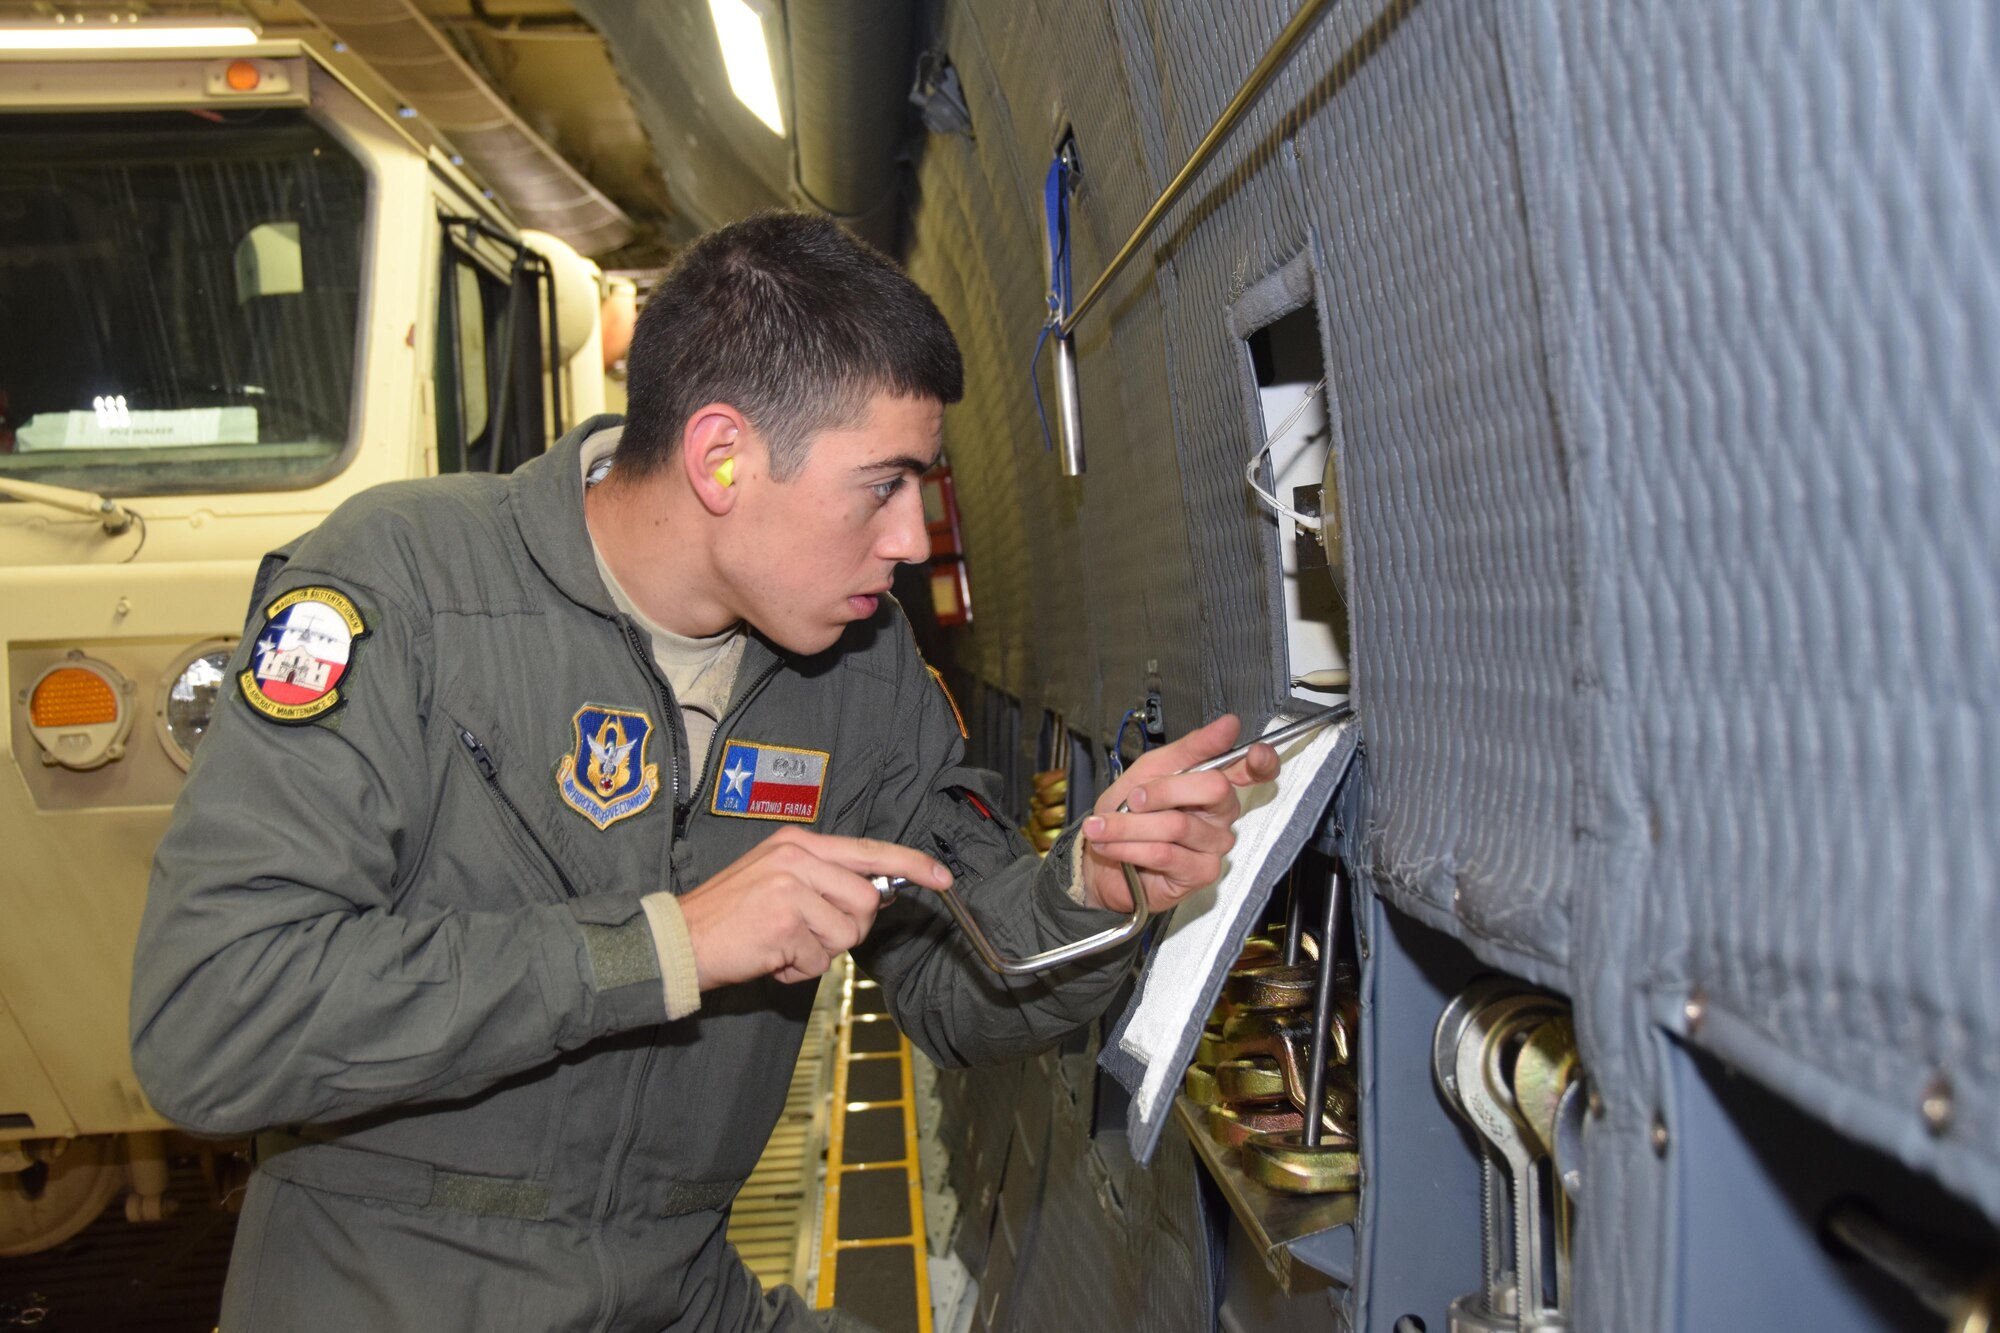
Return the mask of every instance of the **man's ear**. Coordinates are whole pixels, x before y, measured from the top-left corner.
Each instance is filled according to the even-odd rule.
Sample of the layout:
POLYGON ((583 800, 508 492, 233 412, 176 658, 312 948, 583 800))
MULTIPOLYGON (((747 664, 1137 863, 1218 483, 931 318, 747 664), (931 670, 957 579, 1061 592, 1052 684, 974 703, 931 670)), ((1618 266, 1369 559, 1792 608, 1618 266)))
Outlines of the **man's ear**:
POLYGON ((726 403, 705 405, 690 416, 683 435, 682 464, 690 488, 706 510, 718 517, 734 509, 738 490, 746 474, 744 454, 754 435, 742 414, 726 403))

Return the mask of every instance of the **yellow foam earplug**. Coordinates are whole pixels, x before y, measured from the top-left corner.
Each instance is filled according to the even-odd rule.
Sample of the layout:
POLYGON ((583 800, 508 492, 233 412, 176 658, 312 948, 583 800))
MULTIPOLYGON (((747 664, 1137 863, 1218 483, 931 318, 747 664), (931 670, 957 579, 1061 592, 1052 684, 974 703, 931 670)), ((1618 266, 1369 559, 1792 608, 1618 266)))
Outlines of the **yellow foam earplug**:
POLYGON ((734 473, 734 458, 728 458, 713 471, 713 475, 720 485, 724 487, 729 487, 733 485, 734 473))

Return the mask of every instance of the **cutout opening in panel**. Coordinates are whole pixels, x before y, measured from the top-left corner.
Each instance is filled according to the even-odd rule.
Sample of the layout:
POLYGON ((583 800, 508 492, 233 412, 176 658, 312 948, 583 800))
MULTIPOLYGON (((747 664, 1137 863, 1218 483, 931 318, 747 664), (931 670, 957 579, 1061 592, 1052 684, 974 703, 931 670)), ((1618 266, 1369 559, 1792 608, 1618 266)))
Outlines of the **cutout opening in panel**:
POLYGON ((1253 332, 1246 339, 1269 455, 1260 466, 1260 482, 1280 504, 1324 525, 1318 532, 1279 512, 1276 525, 1285 619, 1285 679, 1291 694, 1320 701, 1344 693, 1351 641, 1340 550, 1337 494, 1326 494, 1332 439, 1324 354, 1313 306, 1308 302, 1253 332))

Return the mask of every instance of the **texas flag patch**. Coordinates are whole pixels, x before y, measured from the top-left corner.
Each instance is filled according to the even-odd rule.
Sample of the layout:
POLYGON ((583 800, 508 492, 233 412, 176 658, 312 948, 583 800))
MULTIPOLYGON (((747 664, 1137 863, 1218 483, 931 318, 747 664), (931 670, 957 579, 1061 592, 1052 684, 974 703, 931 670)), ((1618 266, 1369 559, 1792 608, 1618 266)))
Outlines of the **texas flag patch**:
POLYGON ((305 723, 328 713, 343 701, 339 684, 348 673, 354 646, 368 635, 368 627, 352 600, 330 587, 305 587, 285 594, 270 604, 247 668, 239 675, 239 685, 246 703, 266 717, 285 724, 305 723))
POLYGON ((808 823, 818 818, 830 754, 826 752, 731 740, 725 747, 717 773, 715 792, 711 807, 714 814, 737 817, 808 823))

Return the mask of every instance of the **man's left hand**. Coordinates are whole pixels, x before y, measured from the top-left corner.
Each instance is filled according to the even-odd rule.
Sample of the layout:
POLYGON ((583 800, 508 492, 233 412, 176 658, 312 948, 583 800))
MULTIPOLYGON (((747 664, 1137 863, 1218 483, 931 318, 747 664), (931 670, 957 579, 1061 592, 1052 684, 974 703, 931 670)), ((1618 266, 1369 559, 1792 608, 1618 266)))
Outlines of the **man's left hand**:
POLYGON ((1133 905, 1121 862, 1137 868, 1152 911, 1164 911, 1189 894, 1214 883, 1221 875, 1222 859, 1235 844, 1233 825, 1242 812, 1236 789, 1273 780, 1279 771, 1279 756, 1271 746, 1257 743, 1243 759, 1225 769, 1200 773, 1181 772, 1229 750, 1238 739, 1239 719, 1227 714, 1201 728, 1136 760, 1100 798, 1082 826, 1085 845, 1082 860, 1085 899, 1090 905, 1127 913, 1133 905), (1119 814, 1118 806, 1129 801, 1131 811, 1119 814))

